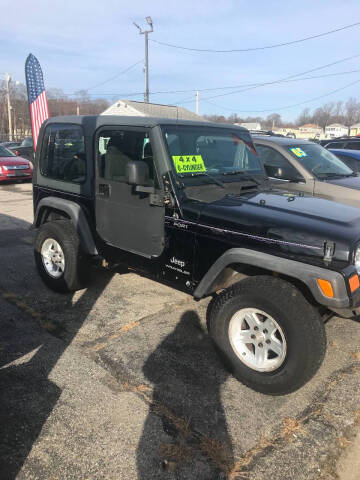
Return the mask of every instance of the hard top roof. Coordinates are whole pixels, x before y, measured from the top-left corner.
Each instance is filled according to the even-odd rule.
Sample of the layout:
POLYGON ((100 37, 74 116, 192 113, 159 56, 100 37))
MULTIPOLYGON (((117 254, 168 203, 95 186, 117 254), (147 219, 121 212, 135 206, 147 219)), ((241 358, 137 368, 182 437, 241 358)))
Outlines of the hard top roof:
POLYGON ((46 124, 62 123, 80 125, 84 127, 86 131, 93 131, 102 126, 129 126, 154 127, 158 125, 200 126, 205 127, 210 127, 225 128, 229 129, 247 131, 245 128, 231 124, 207 122, 187 120, 151 117, 131 116, 107 115, 84 115, 82 116, 72 115, 70 116, 64 116, 50 117, 46 122, 46 124))
POLYGON ((312 144, 316 143, 309 140, 303 139, 296 139, 288 137, 268 136, 260 136, 252 135, 252 136, 254 143, 258 143, 256 142, 261 141, 264 143, 270 143, 268 144, 275 143, 281 145, 297 145, 312 144))

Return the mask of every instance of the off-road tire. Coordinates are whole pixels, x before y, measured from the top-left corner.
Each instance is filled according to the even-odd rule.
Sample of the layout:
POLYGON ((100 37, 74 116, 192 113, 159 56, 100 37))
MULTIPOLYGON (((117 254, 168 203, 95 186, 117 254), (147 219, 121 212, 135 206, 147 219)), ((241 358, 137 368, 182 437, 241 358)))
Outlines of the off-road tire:
POLYGON ((89 272, 89 262, 81 247, 80 240, 78 235, 71 221, 65 220, 57 220, 44 223, 38 230, 35 240, 34 251, 35 261, 40 275, 45 284, 52 290, 63 293, 72 292, 85 288, 89 272), (61 246, 65 259, 65 267, 64 272, 60 278, 54 278, 49 275, 44 266, 41 254, 41 249, 44 242, 50 238, 56 240, 61 246))
POLYGON ((312 378, 322 363, 326 349, 326 335, 322 320, 315 307, 309 304, 300 291, 291 284, 281 279, 268 276, 258 276, 245 279, 225 290, 210 302, 208 310, 208 328, 219 353, 230 370, 239 381, 256 391, 272 395, 281 395, 291 393, 299 388, 312 378), (255 308, 266 312, 279 324, 285 336, 287 347, 285 359, 278 369, 270 372, 260 372, 249 367, 242 362, 232 348, 229 337, 229 323, 234 314, 244 308, 255 308))

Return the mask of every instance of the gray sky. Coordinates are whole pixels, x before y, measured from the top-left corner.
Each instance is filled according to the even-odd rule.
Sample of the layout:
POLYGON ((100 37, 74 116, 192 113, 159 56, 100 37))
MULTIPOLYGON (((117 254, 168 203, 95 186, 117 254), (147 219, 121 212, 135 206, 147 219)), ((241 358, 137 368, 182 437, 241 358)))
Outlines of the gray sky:
MULTIPOLYGON (((8 71, 14 79, 24 81, 24 65, 27 55, 31 52, 38 58, 42 66, 47 88, 60 88, 69 93, 88 88, 112 77, 144 57, 144 39, 133 25, 133 20, 145 27, 145 15, 152 15, 155 31, 148 37, 155 40, 196 48, 223 49, 250 48, 295 40, 327 31, 360 21, 360 0, 305 0, 301 1, 259 0, 253 2, 238 0, 224 0, 220 3, 208 0, 159 1, 85 0, 35 0, 31 3, 23 0, 0 0, 2 15, 0 62, 0 72, 8 71)), ((253 52, 223 53, 199 53, 171 48, 150 42, 150 91, 201 89, 270 81, 294 75, 360 53, 360 25, 328 36, 289 46, 253 52)), ((328 101, 345 100, 351 96, 359 97, 360 83, 313 102, 296 107, 282 108, 325 94, 360 79, 360 72, 344 75, 268 86, 208 100, 217 106, 201 100, 229 91, 200 92, 200 113, 213 113, 229 115, 233 111, 239 113, 270 109, 261 116, 278 110, 284 119, 293 119, 305 107, 313 108, 328 101)), ((143 65, 139 64, 115 79, 88 92, 113 100, 113 96, 142 100, 143 95, 129 96, 130 93, 142 92, 144 88, 143 65)), ((187 101, 184 106, 193 110, 195 95, 191 93, 150 95, 150 101, 164 103, 187 101)), ((320 75, 360 69, 360 57, 308 75, 320 75)))

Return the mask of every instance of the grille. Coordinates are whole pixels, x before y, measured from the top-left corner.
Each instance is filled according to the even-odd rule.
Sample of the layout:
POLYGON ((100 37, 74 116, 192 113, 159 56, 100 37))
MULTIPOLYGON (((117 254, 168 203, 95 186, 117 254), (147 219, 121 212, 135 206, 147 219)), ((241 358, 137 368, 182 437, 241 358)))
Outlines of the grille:
POLYGON ((29 166, 27 165, 8 165, 7 168, 7 170, 24 170, 29 168, 29 166))

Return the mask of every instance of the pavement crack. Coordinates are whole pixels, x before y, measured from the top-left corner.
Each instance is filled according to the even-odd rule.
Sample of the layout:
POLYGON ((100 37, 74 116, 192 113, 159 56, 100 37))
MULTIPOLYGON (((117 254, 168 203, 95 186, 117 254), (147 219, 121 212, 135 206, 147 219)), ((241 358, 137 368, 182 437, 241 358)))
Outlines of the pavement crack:
POLYGON ((118 339, 125 333, 137 327, 142 326, 147 323, 153 320, 158 319, 159 315, 163 315, 174 312, 178 309, 183 307, 193 300, 190 298, 178 302, 167 305, 159 310, 155 312, 128 323, 124 325, 119 329, 111 334, 105 335, 95 340, 88 342, 82 344, 81 347, 91 354, 95 354, 100 351, 107 347, 111 342, 118 339))
POLYGON ((61 339, 61 334, 63 330, 64 330, 62 326, 54 322, 48 320, 42 313, 38 311, 34 308, 25 303, 22 297, 18 295, 13 292, 7 290, 0 286, 0 297, 9 303, 17 308, 23 313, 29 316, 38 324, 40 328, 47 331, 50 334, 59 339, 61 339))
MULTIPOLYGON (((323 388, 318 392, 317 399, 299 415, 295 418, 284 419, 283 424, 279 432, 273 438, 261 437, 256 445, 237 460, 228 474, 228 480, 234 480, 244 478, 249 475, 259 459, 267 455, 270 451, 273 452, 282 448, 295 439, 302 436, 306 436, 306 425, 311 419, 328 426, 329 422, 324 412, 326 401, 334 388, 345 376, 353 374, 360 371, 360 363, 355 363, 333 373, 328 380, 323 388)), ((338 431, 331 425, 334 434, 338 431)), ((358 417, 356 415, 355 422, 358 417)))

